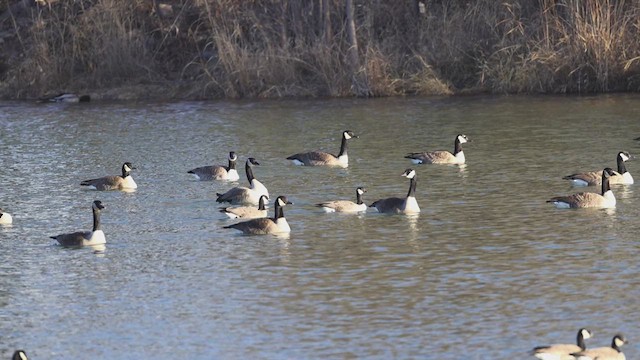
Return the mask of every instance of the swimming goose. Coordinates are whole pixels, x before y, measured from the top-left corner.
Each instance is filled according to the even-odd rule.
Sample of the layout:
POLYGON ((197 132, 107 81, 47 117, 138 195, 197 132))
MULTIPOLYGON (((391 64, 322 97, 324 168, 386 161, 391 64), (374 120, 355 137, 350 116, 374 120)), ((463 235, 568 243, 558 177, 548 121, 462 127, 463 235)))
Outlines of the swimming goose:
POLYGON ((137 185, 130 174, 131 170, 136 169, 130 162, 125 162, 122 166, 122 176, 107 176, 99 178, 82 181, 80 185, 82 186, 86 186, 91 189, 98 190, 123 190, 127 189, 132 190, 137 188, 137 185))
POLYGON ((615 172, 610 168, 605 168, 602 172, 602 183, 601 194, 590 192, 581 192, 566 196, 555 197, 547 201, 554 204, 558 208, 614 208, 616 205, 616 200, 614 195, 610 188, 609 179, 615 172))
POLYGON ((217 202, 228 202, 237 205, 241 204, 250 205, 258 205, 261 194, 269 197, 268 189, 254 177, 252 169, 253 165, 260 165, 254 158, 248 158, 245 165, 245 169, 248 182, 249 180, 250 187, 235 187, 231 189, 223 194, 217 193, 217 202))
POLYGON ((581 328, 577 334, 577 345, 571 344, 556 344, 548 346, 540 346, 533 349, 530 354, 539 359, 544 360, 574 360, 574 357, 570 354, 586 350, 585 340, 592 337, 592 332, 585 328, 581 328))
POLYGON ((358 187, 356 190, 356 202, 345 200, 328 201, 316 204, 316 206, 322 208, 325 212, 329 213, 334 212, 361 212, 367 210, 367 205, 362 201, 362 196, 367 190, 363 187, 358 187))
POLYGON ((454 146, 454 152, 452 153, 448 151, 441 150, 437 151, 410 153, 404 157, 411 160, 415 164, 464 164, 466 160, 461 144, 470 142, 469 138, 463 134, 458 134, 455 139, 454 146))
POLYGON ((26 354, 23 350, 16 350, 13 355, 12 358, 12 360, 28 360, 28 358, 26 354))
MULTIPOLYGON (((624 163, 631 159, 631 155, 625 151, 620 151, 616 157, 618 170, 609 180, 611 184, 634 184, 633 176, 628 172, 624 163)), ((577 186, 592 186, 601 184, 601 172, 597 171, 591 171, 593 172, 578 173, 562 177, 566 180, 570 180, 572 185, 577 186)))
POLYGON ((0 225, 7 225, 12 224, 12 217, 9 213, 5 212, 0 208, 0 225))
POLYGON ((90 98, 91 99, 89 95, 84 95, 78 96, 77 94, 69 93, 62 93, 55 96, 50 97, 42 99, 41 100, 52 102, 76 103, 81 102, 90 102, 90 98))
POLYGON ((100 212, 104 207, 101 201, 97 200, 92 203, 93 219, 93 226, 92 231, 81 231, 53 236, 50 238, 57 240, 60 245, 65 246, 88 246, 104 244, 106 243, 106 239, 100 225, 100 212))
POLYGON ((292 160, 295 165, 316 166, 336 166, 346 168, 348 168, 347 141, 352 138, 359 138, 351 130, 347 130, 342 133, 342 139, 340 151, 337 156, 326 152, 316 151, 295 154, 287 157, 287 160, 292 160))
POLYGON ((222 180, 235 181, 239 180, 239 175, 236 168, 237 155, 233 151, 229 153, 228 166, 221 165, 217 165, 200 167, 188 171, 188 173, 192 174, 199 180, 205 181, 212 180, 222 180))
POLYGON ((612 342, 610 347, 604 347, 596 348, 585 350, 578 352, 572 354, 576 360, 626 360, 625 354, 621 352, 620 347, 627 343, 626 338, 621 334, 617 334, 613 337, 612 342))
POLYGON ((246 234, 255 235, 275 234, 282 233, 289 233, 291 230, 289 224, 284 216, 283 207, 290 203, 285 196, 279 196, 275 202, 275 210, 273 218, 260 218, 254 219, 223 227, 226 229, 234 229, 239 230, 246 234))
POLYGON ((412 169, 408 169, 401 175, 410 179, 410 184, 408 193, 406 198, 402 198, 392 197, 378 200, 371 204, 370 207, 375 207, 379 213, 395 213, 410 214, 419 213, 420 209, 415 197, 416 185, 416 172, 412 169))
POLYGON ((265 205, 265 201, 268 201, 268 197, 265 195, 261 195, 259 200, 259 204, 257 208, 253 206, 248 206, 230 207, 222 208, 220 211, 232 219, 241 218, 261 218, 267 216, 267 211, 265 205))

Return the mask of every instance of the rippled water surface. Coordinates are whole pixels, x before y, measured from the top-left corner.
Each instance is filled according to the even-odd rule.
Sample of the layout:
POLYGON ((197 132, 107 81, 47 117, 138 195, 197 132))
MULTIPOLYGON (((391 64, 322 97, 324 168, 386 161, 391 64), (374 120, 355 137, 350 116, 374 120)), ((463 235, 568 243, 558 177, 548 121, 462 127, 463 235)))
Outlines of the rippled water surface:
MULTIPOLYGON (((632 343, 623 348, 629 360, 640 357, 639 185, 613 187, 619 203, 616 210, 557 210, 545 202, 549 197, 575 192, 561 177, 573 172, 614 167, 618 150, 640 153, 640 96, 605 96, 595 97, 408 98, 363 100, 310 100, 255 102, 97 103, 70 106, 19 102, 0 103, 0 207, 13 214, 14 226, 0 228, 0 355, 7 359, 15 348, 24 348, 32 359, 176 359, 504 359, 523 358, 534 345, 574 341, 578 327, 590 327, 596 334, 587 346, 607 346, 615 332, 623 332, 632 343), (233 222, 221 214, 214 195, 239 183, 197 182, 185 172, 197 166, 224 163, 230 149, 239 153, 241 164, 250 155, 260 161, 254 172, 274 197, 283 193, 295 204, 284 209, 293 233, 288 238, 243 236, 222 227, 233 222), (381 215, 373 212, 357 215, 324 214, 312 205, 323 200, 355 198, 355 187, 366 185, 365 201, 406 194, 409 182, 399 175, 412 164, 403 157, 407 152, 438 149, 453 150, 454 136, 465 132, 473 142, 464 145, 467 166, 417 165, 417 198, 423 212, 417 217, 381 215), (102 218, 107 240, 106 250, 61 248, 48 236, 91 228, 91 203, 96 198, 106 205, 102 218), (294 167, 284 158, 302 150, 338 151, 341 130, 351 129, 361 137, 350 141, 348 169, 294 167), (134 193, 88 191, 79 188, 80 180, 119 173, 123 161, 130 161, 139 168, 132 173, 139 187, 134 193)), ((640 180, 640 163, 630 161, 627 168, 640 180)), ((239 184, 247 182, 242 169, 239 184)))

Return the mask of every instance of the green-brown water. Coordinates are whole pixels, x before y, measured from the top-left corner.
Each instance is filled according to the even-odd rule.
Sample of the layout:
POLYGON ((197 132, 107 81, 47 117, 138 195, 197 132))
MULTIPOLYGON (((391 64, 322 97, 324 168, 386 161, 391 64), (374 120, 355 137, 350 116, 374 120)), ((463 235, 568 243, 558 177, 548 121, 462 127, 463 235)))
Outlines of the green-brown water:
MULTIPOLYGON (((257 359, 500 359, 523 358, 534 345, 574 341, 577 328, 590 327, 596 334, 587 346, 607 346, 615 332, 623 332, 632 343, 623 348, 629 359, 637 358, 640 319, 638 185, 614 187, 618 202, 616 210, 556 210, 544 200, 575 191, 561 177, 573 172, 613 167, 618 150, 640 153, 639 96, 603 96, 599 97, 499 97, 427 99, 419 98, 245 102, 134 103, 93 103, 77 106, 16 102, 0 103, 0 206, 14 216, 14 226, 0 228, 0 352, 7 359, 15 348, 24 348, 34 360, 59 358, 124 359, 128 358, 257 359), (230 149, 240 154, 239 169, 249 155, 260 161, 254 172, 274 197, 283 194, 296 204, 284 209, 293 233, 287 238, 247 237, 221 227, 231 223, 218 210, 214 195, 238 183, 197 182, 185 172, 197 166, 224 163, 230 149), (355 199, 355 186, 366 185, 365 202, 406 194, 409 182, 399 175, 410 166, 418 172, 417 198, 423 212, 417 217, 389 216, 370 212, 358 215, 323 214, 312 204, 329 199, 355 199), (104 252, 60 248, 48 236, 91 227, 90 204, 95 198, 107 205, 101 216, 108 243, 104 252), (350 142, 350 168, 340 169, 294 167, 284 158, 302 150, 338 151, 341 130, 352 129, 361 137, 350 142), (467 166, 412 165, 404 156, 407 152, 436 149, 452 150, 455 134, 466 133, 473 142, 464 145, 467 166), (117 173, 125 160, 139 167, 133 174, 139 188, 133 193, 88 191, 79 188, 80 180, 117 173)), ((640 181, 640 164, 630 161, 626 166, 640 181)), ((247 182, 241 169, 240 185, 247 182)))

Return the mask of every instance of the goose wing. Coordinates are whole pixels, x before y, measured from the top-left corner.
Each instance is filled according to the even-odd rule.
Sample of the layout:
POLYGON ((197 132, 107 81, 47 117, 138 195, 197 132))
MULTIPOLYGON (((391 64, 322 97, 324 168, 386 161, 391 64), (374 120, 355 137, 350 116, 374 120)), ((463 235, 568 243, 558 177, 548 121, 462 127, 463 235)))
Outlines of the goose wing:
POLYGON ((564 180, 570 180, 578 182, 581 181, 591 186, 596 185, 601 185, 602 171, 593 171, 591 172, 577 173, 569 175, 563 177, 564 180))
POLYGON ((604 203, 605 198, 601 195, 596 193, 588 192, 580 192, 582 193, 571 194, 573 195, 554 197, 547 202, 562 202, 568 204, 572 208, 599 207, 604 203))
POLYGON ((235 187, 222 194, 218 194, 216 201, 219 202, 242 203, 248 201, 250 193, 250 189, 246 187, 235 187))
POLYGON ((279 229, 275 222, 270 218, 258 218, 223 227, 239 230, 246 234, 260 235, 263 234, 270 234, 279 232, 279 229))
POLYGON ((286 158, 289 160, 296 160, 301 162, 307 165, 324 165, 332 163, 336 161, 337 157, 332 154, 320 151, 311 151, 313 152, 300 153, 292 155, 286 158))
POLYGON ((86 240, 88 241, 91 237, 92 231, 78 231, 78 232, 63 234, 53 236, 50 238, 57 240, 60 245, 65 246, 82 246, 84 241, 86 240))
POLYGON ((355 203, 351 201, 345 200, 337 200, 335 201, 328 201, 316 204, 317 207, 319 207, 331 209, 337 212, 346 212, 363 211, 362 207, 355 203))
POLYGON ((581 360, 594 360, 603 359, 601 360, 615 359, 624 360, 625 358, 624 354, 610 347, 602 347, 590 349, 570 354, 576 359, 581 360))
POLYGON ((210 166, 206 166, 195 168, 187 172, 195 175, 201 180, 219 180, 226 176, 228 169, 228 167, 220 165, 214 165, 210 166))
POLYGON ((83 186, 90 186, 94 187, 98 190, 115 190, 120 189, 123 181, 123 177, 115 175, 117 176, 107 176, 99 178, 86 180, 82 181, 80 185, 83 186))
POLYGON ((229 207, 221 209, 220 212, 224 213, 231 218, 259 218, 267 216, 267 210, 259 210, 258 208, 249 206, 242 206, 240 207, 229 207))
POLYGON ((535 348, 531 351, 531 355, 535 356, 537 354, 543 354, 554 355, 558 356, 558 359, 562 359, 559 356, 567 355, 567 359, 570 359, 570 354, 582 351, 580 347, 574 344, 553 344, 555 345, 544 346, 540 346, 535 348))
POLYGON ((448 151, 440 150, 441 151, 420 152, 407 154, 406 158, 424 163, 431 164, 444 163, 455 162, 456 160, 455 156, 448 151))
POLYGON ((405 202, 405 198, 390 197, 392 198, 387 198, 378 200, 371 204, 370 207, 375 207, 379 212, 384 213, 399 213, 401 210, 405 202))

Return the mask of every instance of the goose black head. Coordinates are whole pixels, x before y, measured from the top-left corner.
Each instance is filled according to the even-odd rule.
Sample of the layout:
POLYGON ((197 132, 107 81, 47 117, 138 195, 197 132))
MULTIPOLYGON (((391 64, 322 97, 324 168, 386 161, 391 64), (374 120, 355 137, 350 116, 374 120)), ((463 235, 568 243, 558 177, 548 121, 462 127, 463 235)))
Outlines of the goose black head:
POLYGON ((95 209, 100 210, 104 209, 105 207, 101 201, 99 200, 95 200, 93 203, 92 207, 95 209))

